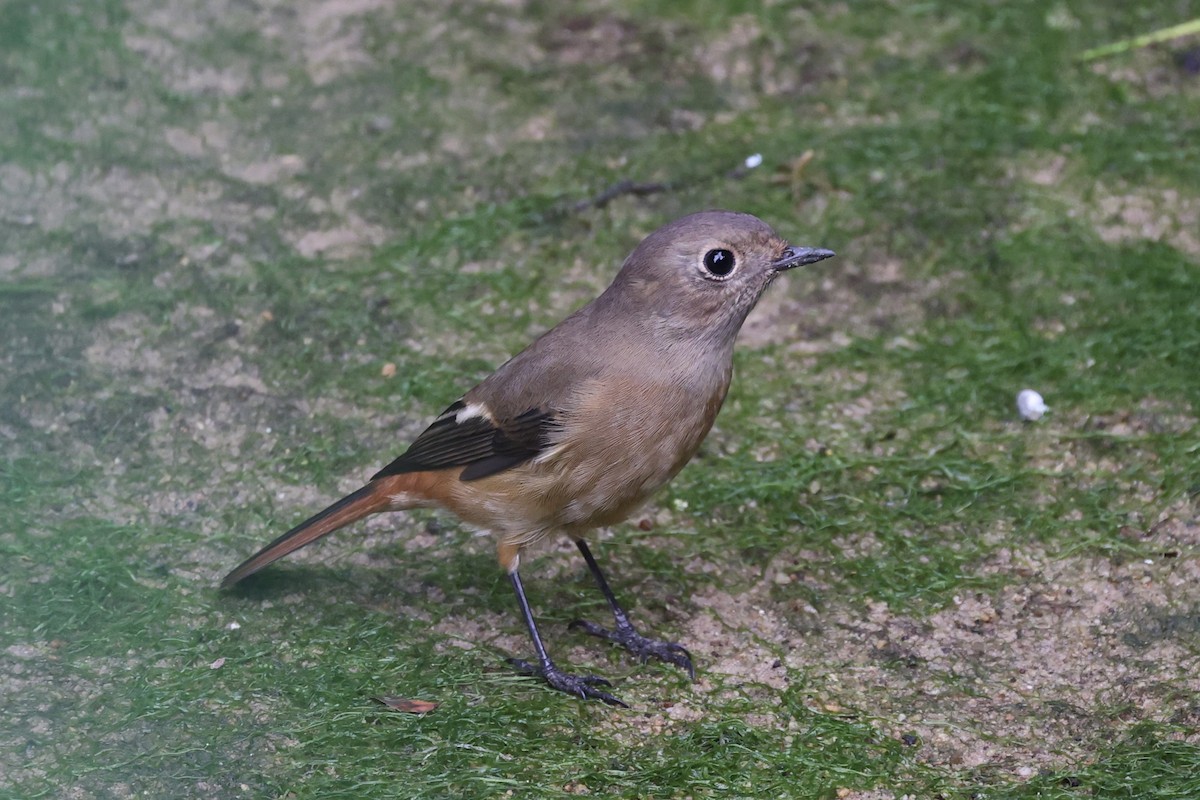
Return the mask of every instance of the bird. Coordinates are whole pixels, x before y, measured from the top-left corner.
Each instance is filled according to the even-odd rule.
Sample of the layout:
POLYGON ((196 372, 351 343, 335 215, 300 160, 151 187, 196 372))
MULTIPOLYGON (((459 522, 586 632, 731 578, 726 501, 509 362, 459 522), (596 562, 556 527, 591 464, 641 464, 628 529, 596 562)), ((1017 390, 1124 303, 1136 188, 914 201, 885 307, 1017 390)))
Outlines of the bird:
POLYGON ((689 651, 678 643, 642 636, 625 613, 587 544, 586 535, 626 519, 678 473, 695 454, 714 423, 732 381, 734 344, 745 320, 769 285, 783 272, 835 256, 829 249, 790 245, 763 220, 746 213, 714 210, 692 213, 664 225, 645 237, 626 259, 606 290, 542 335, 446 408, 396 459, 382 468, 363 486, 280 536, 231 571, 220 584, 226 589, 301 547, 370 515, 417 508, 439 508, 495 536, 498 565, 508 576, 537 660, 508 659, 520 673, 541 678, 554 690, 623 707, 604 677, 572 672, 553 661, 546 648, 519 573, 523 552, 547 536, 564 534, 573 540, 613 614, 612 629, 578 619, 570 626, 624 647, 644 662, 652 658, 681 667, 695 681, 695 667, 689 651))

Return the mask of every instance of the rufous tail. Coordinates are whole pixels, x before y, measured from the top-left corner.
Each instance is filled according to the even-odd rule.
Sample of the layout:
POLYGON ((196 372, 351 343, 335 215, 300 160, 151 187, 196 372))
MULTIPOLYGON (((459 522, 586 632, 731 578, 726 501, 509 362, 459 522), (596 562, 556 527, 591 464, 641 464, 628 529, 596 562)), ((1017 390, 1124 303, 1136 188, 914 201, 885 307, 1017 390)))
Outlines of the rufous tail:
POLYGON ((393 500, 393 496, 399 487, 394 486, 410 476, 393 476, 372 482, 334 503, 322 511, 283 534, 249 558, 228 574, 221 582, 221 587, 226 588, 257 572, 277 560, 330 533, 375 513, 398 509, 393 500))

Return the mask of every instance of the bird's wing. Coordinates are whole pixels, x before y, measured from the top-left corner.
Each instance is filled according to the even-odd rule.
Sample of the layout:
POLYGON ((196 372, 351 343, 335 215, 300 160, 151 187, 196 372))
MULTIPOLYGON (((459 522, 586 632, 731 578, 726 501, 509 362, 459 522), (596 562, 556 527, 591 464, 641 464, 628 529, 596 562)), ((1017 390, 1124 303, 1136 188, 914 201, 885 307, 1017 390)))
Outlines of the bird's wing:
POLYGON ((495 419, 485 405, 459 400, 446 409, 411 445, 405 453, 373 476, 372 480, 398 474, 464 466, 460 479, 464 481, 477 480, 518 465, 535 457, 550 446, 551 436, 556 429, 555 413, 535 407, 509 419, 495 419))

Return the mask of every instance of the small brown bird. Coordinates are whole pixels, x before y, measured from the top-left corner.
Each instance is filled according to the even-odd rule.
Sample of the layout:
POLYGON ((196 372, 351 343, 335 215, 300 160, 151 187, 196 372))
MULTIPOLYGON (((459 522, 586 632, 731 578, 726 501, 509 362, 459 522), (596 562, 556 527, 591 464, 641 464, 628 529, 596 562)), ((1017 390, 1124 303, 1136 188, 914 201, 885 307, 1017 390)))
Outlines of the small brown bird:
POLYGON ((518 572, 522 550, 554 532, 573 538, 615 617, 613 631, 582 620, 571 625, 620 644, 644 660, 653 657, 682 667, 695 679, 690 653, 677 643, 647 638, 638 633, 617 601, 583 538, 589 531, 624 520, 689 461, 712 426, 731 382, 733 346, 740 328, 766 288, 781 272, 834 256, 829 250, 789 245, 759 218, 741 213, 710 211, 685 216, 654 231, 632 252, 607 290, 557 325, 446 409, 397 459, 374 475, 369 483, 276 539, 225 577, 221 586, 229 587, 289 553, 370 514, 422 507, 440 507, 496 536, 499 562, 510 578, 537 657, 537 664, 512 660, 521 671, 544 678, 555 689, 615 705, 625 705, 600 687, 612 685, 598 676, 572 674, 557 666, 545 649, 518 572))

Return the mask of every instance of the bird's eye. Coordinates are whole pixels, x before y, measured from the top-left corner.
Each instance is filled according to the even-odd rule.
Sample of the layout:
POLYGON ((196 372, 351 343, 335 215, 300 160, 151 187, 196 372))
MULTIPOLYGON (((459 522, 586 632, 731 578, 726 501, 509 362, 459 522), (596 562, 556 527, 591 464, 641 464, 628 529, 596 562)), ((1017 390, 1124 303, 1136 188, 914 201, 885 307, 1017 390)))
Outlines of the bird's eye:
POLYGON ((712 249, 705 254, 703 262, 705 268, 713 277, 724 278, 731 274, 736 265, 736 259, 732 252, 726 249, 712 249))

